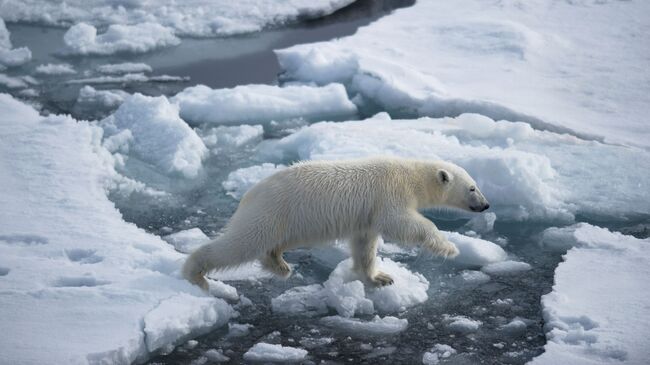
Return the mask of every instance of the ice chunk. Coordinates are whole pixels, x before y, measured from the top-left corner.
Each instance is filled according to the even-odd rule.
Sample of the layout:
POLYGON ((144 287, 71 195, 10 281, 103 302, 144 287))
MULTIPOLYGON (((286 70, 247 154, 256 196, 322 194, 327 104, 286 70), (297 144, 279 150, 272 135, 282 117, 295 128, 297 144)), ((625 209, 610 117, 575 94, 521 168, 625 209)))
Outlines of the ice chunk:
POLYGON ((144 317, 144 331, 148 350, 152 352, 169 344, 177 345, 188 340, 188 335, 200 332, 206 332, 210 329, 227 323, 233 313, 232 307, 222 300, 217 298, 197 297, 182 293, 164 300, 144 317))
POLYGON ((36 73, 46 75, 58 75, 75 74, 76 72, 71 65, 66 63, 62 64, 54 64, 51 63, 47 64, 43 64, 36 67, 36 73))
POLYGON ((508 275, 515 274, 530 270, 531 268, 530 264, 523 262, 507 260, 507 261, 492 263, 486 265, 481 268, 482 271, 490 275, 508 275))
POLYGON ((235 301, 239 299, 238 293, 235 287, 226 284, 221 281, 209 280, 209 293, 213 296, 219 298, 235 301))
POLYGON ((265 164, 252 166, 247 168, 243 168, 236 170, 229 174, 226 180, 222 184, 222 185, 229 195, 236 199, 240 199, 247 191, 260 181, 269 176, 287 167, 283 165, 276 165, 269 163, 263 163, 265 164))
POLYGON ((28 87, 28 83, 23 79, 19 77, 13 77, 5 75, 0 73, 0 86, 3 86, 9 89, 19 89, 28 87))
POLYGON ((244 360, 249 361, 286 362, 297 362, 305 359, 308 353, 307 351, 303 349, 279 345, 277 344, 270 344, 261 342, 256 344, 243 355, 244 360))
POLYGON ((129 154, 158 168, 161 172, 169 174, 179 174, 187 178, 193 178, 197 176, 202 166, 202 160, 208 152, 206 147, 198 136, 178 115, 178 107, 170 103, 164 96, 156 97, 149 97, 139 94, 135 94, 127 99, 114 114, 101 121, 101 125, 110 137, 128 129, 134 138, 129 147, 129 154))
POLYGON ((477 215, 465 224, 465 227, 475 232, 480 234, 484 234, 492 231, 494 227, 494 224, 496 220, 496 214, 492 212, 487 212, 489 213, 485 213, 477 215))
POLYGON ((501 331, 511 336, 520 336, 524 334, 528 325, 527 321, 521 318, 517 317, 506 324, 500 327, 501 331))
POLYGON ((467 236, 454 232, 448 232, 442 231, 452 243, 455 244, 460 252, 458 256, 452 259, 452 261, 460 265, 473 266, 481 266, 492 263, 503 261, 507 256, 506 252, 499 246, 489 241, 467 236))
POLYGON ((252 85, 238 86, 232 89, 212 89, 203 85, 186 88, 171 99, 180 105, 181 117, 191 123, 232 124, 267 124, 273 121, 280 121, 296 119, 303 119, 308 121, 356 119, 357 113, 357 108, 348 98, 345 88, 339 84, 331 84, 321 87, 316 87, 304 85, 291 85, 283 87, 268 85, 252 85))
POLYGON ((433 348, 427 352, 423 353, 422 363, 425 365, 436 365, 440 363, 441 359, 446 359, 457 353, 455 349, 448 345, 442 344, 435 344, 433 348))
POLYGON ((404 331, 408 327, 408 322, 406 319, 402 319, 391 316, 380 317, 376 315, 371 321, 365 321, 355 318, 350 318, 339 316, 330 316, 321 318, 320 322, 325 325, 336 328, 343 331, 355 334, 385 335, 394 334, 404 331))
POLYGON ((97 29, 93 26, 82 22, 71 27, 64 35, 64 42, 67 47, 69 53, 85 55, 89 54, 106 55, 120 52, 137 53, 144 53, 159 48, 176 45, 180 44, 180 39, 175 36, 173 30, 156 23, 143 23, 132 25, 124 25, 114 24, 109 26, 105 33, 97 35, 97 29))
POLYGON ((628 240, 628 237, 616 232, 611 232, 606 229, 590 225, 586 223, 579 223, 574 225, 560 228, 556 227, 551 227, 544 230, 541 240, 542 245, 547 248, 556 251, 563 252, 573 247, 602 248, 606 248, 614 250, 619 250, 622 248, 619 242, 628 240))
POLYGON ((80 89, 74 108, 76 113, 101 118, 106 116, 117 108, 130 94, 121 90, 98 90, 88 85, 86 85, 80 89))
POLYGON ((466 334, 476 332, 482 324, 482 322, 478 320, 474 320, 465 316, 454 316, 444 315, 443 319, 446 323, 447 328, 451 330, 462 334, 466 334))
POLYGON ((165 241, 172 245, 178 251, 184 253, 190 253, 202 245, 207 243, 210 240, 208 236, 203 233, 199 228, 193 228, 181 231, 162 237, 165 241))
POLYGON ((236 148, 255 142, 261 141, 264 131, 261 125, 242 125, 238 126, 221 126, 199 131, 199 133, 205 145, 212 149, 213 153, 218 154, 228 149, 236 148))
POLYGON ((2 17, 0 17, 0 71, 7 67, 21 66, 31 60, 32 54, 28 47, 24 47, 16 48, 12 49, 12 44, 10 38, 10 33, 7 29, 4 21, 2 17))
POLYGON ((189 80, 189 77, 172 76, 168 75, 148 76, 143 73, 127 73, 127 74, 116 76, 101 76, 88 78, 76 79, 66 81, 67 84, 122 84, 135 83, 158 82, 180 82, 189 80))
POLYGON ((231 359, 229 357, 223 354, 222 350, 212 349, 208 349, 204 354, 205 357, 209 360, 213 362, 221 363, 222 362, 227 362, 231 359))
POLYGON ((152 72, 152 67, 147 64, 143 63, 137 63, 125 62, 127 63, 111 64, 106 64, 98 66, 97 69, 100 73, 109 74, 116 74, 139 73, 145 73, 152 72))
POLYGON ((650 285, 647 279, 650 275, 650 239, 643 240, 613 232, 597 226, 582 223, 554 231, 568 240, 564 246, 574 246, 563 256, 564 261, 556 268, 552 292, 542 297, 542 304, 547 340, 544 353, 531 361, 534 365, 584 362, 641 364, 647 360, 647 339, 650 335, 650 325, 647 314, 647 304, 650 300, 650 285))
POLYGON ((248 335, 250 331, 250 327, 251 328, 255 327, 253 325, 247 324, 229 323, 228 328, 229 326, 228 337, 240 337, 248 335))
POLYGON ((470 270, 463 270, 460 274, 460 278, 465 282, 471 284, 481 284, 489 281, 490 280, 490 276, 480 271, 470 270))
POLYGON ((336 310, 341 316, 350 317, 360 314, 372 314, 375 310, 381 313, 396 313, 418 304, 422 303, 428 299, 427 290, 430 284, 422 275, 411 272, 404 267, 387 258, 377 258, 378 269, 391 276, 394 280, 394 285, 378 288, 366 288, 352 269, 352 260, 348 259, 340 262, 325 283, 292 288, 272 300, 273 311, 288 313, 303 312, 310 312, 325 313, 328 307, 336 310))

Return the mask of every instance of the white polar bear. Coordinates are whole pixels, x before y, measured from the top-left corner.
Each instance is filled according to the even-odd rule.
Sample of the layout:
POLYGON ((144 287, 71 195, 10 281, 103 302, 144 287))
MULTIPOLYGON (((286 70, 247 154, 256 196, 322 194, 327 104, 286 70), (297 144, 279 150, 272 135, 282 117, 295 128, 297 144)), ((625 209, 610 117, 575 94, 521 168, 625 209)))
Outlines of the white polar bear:
POLYGON ((379 286, 393 284, 390 276, 375 269, 377 240, 380 235, 391 241, 420 244, 437 255, 453 257, 458 254, 457 248, 444 237, 433 223, 417 211, 440 205, 478 212, 486 210, 490 205, 467 172, 453 163, 382 157, 362 160, 305 162, 298 163, 261 181, 245 194, 222 235, 193 252, 184 264, 183 275, 189 281, 207 290, 208 285, 204 275, 210 271, 236 266, 259 258, 266 269, 281 277, 289 277, 291 269, 281 256, 284 251, 339 239, 349 239, 355 269, 368 284, 379 286))

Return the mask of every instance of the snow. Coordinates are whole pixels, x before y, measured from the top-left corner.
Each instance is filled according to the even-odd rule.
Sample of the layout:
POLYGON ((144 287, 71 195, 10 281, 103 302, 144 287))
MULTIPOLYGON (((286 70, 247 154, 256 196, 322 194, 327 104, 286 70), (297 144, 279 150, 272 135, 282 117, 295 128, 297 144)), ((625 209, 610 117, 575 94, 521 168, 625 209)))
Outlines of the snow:
POLYGON ((132 25, 124 25, 114 24, 109 26, 105 33, 97 35, 97 29, 93 26, 82 22, 71 27, 64 35, 64 42, 70 54, 85 55, 108 55, 116 53, 145 53, 160 48, 177 45, 180 43, 180 39, 175 36, 173 30, 155 23, 143 23, 132 25))
POLYGON ((76 72, 72 66, 72 65, 66 63, 60 64, 54 64, 50 63, 48 64, 44 64, 37 66, 35 70, 37 74, 50 75, 60 75, 75 74, 76 72))
POLYGON ((117 138, 124 142, 118 144, 111 152, 121 152, 145 162, 164 174, 179 175, 186 178, 195 178, 201 170, 203 158, 207 155, 208 150, 196 133, 179 116, 178 107, 168 101, 166 97, 150 97, 137 93, 125 100, 115 113, 100 122, 107 135, 106 140, 117 138))
POLYGON ((517 274, 531 269, 530 264, 523 262, 509 260, 505 261, 499 262, 489 264, 482 267, 481 270, 486 273, 490 275, 508 275, 517 274))
POLYGON ((441 359, 446 359, 457 353, 455 349, 448 345, 442 344, 435 344, 433 348, 429 351, 423 354, 422 363, 425 365, 436 365, 440 363, 441 359))
POLYGON ((209 242, 209 237, 198 228, 192 228, 190 229, 181 231, 162 237, 162 239, 170 244, 179 252, 183 253, 188 254, 192 252, 202 245, 209 242))
POLYGON ((353 2, 353 0, 290 0, 286 1, 264 0, 243 0, 235 2, 224 0, 201 0, 183 1, 165 0, 159 1, 137 0, 118 1, 112 0, 68 0, 64 3, 41 0, 5 0, 0 5, 0 12, 7 21, 19 21, 64 26, 83 21, 99 27, 114 24, 136 24, 146 22, 152 22, 171 28, 177 35, 202 37, 215 36, 224 36, 259 31, 266 27, 283 25, 307 18, 317 18, 331 13, 353 2))
POLYGON ((482 322, 478 320, 474 320, 465 316, 460 315, 454 316, 445 315, 444 320, 448 329, 461 334, 466 334, 476 332, 482 324, 482 322))
POLYGON ((650 189, 642 188, 650 185, 650 175, 644 172, 650 169, 650 152, 638 148, 610 145, 594 141, 585 141, 569 135, 536 130, 527 124, 493 120, 476 114, 464 114, 454 118, 423 118, 416 120, 391 120, 376 116, 367 120, 336 123, 323 122, 310 125, 282 139, 266 141, 260 146, 258 156, 263 162, 276 163, 298 160, 336 160, 380 155, 447 160, 464 167, 474 179, 491 204, 490 211, 496 213, 500 220, 545 220, 571 222, 577 213, 600 217, 622 217, 647 214, 650 203, 650 189), (607 189, 602 183, 606 181, 618 189, 607 189), (634 170, 627 166, 638 166, 634 170))
POLYGON ((122 363, 143 362, 153 352, 176 344, 226 322, 233 313, 232 309, 220 299, 207 297, 180 277, 179 272, 183 257, 165 242, 130 223, 126 223, 106 194, 120 179, 114 168, 113 156, 101 146, 102 130, 95 125, 62 116, 40 117, 34 109, 5 94, 0 94, 0 171, 0 205, 0 256, 7 273, 0 282, 0 314, 3 331, 11 334, 0 341, 3 362, 17 364, 68 363, 122 363))
POLYGON ((241 125, 239 126, 220 126, 213 128, 202 129, 199 131, 200 136, 207 147, 211 148, 212 153, 216 154, 227 153, 228 150, 238 149, 245 145, 256 142, 258 143, 262 140, 264 131, 262 125, 241 125))
POLYGON ((352 259, 347 259, 340 262, 324 283, 291 288, 272 300, 272 307, 274 312, 283 313, 303 313, 307 312, 323 314, 330 308, 334 309, 340 316, 347 317, 364 314, 372 314, 376 312, 387 314, 401 312, 410 307, 423 303, 428 299, 427 291, 430 283, 420 274, 411 272, 404 267, 387 258, 377 258, 378 269, 391 276, 395 280, 393 285, 377 288, 365 287, 356 274, 352 269, 352 259))
POLYGON ((244 360, 249 361, 258 361, 262 362, 266 361, 277 362, 297 362, 305 359, 308 353, 307 351, 303 349, 279 345, 277 344, 270 344, 262 342, 256 344, 243 355, 244 360))
POLYGON ((111 64, 106 64, 98 66, 97 69, 100 73, 109 74, 114 74, 137 73, 145 73, 152 72, 152 67, 147 64, 143 63, 137 63, 125 62, 127 63, 111 64))
POLYGON ((314 82, 321 85, 333 82, 345 83, 348 92, 368 108, 388 111, 393 117, 452 116, 470 112, 483 114, 492 118, 527 122, 538 128, 560 131, 573 131, 584 136, 593 135, 608 142, 650 147, 650 133, 646 121, 650 108, 646 96, 650 91, 650 76, 645 67, 650 51, 639 39, 650 30, 650 23, 641 15, 650 12, 650 3, 642 1, 573 1, 556 3, 540 0, 524 2, 487 3, 478 0, 422 1, 361 28, 352 36, 325 42, 299 45, 276 52, 285 81, 314 82))
POLYGON ((368 335, 389 335, 396 334, 405 330, 408 326, 408 322, 406 319, 402 319, 391 316, 380 317, 376 315, 371 321, 365 321, 355 318, 349 318, 336 315, 337 316, 329 316, 321 318, 320 322, 327 326, 336 328, 343 331, 357 335, 361 334, 368 335))
POLYGON ((260 181, 269 176, 287 167, 283 165, 276 165, 269 163, 263 163, 265 164, 238 169, 230 173, 226 179, 222 183, 222 185, 229 195, 238 200, 251 188, 260 181))
POLYGON ((205 123, 216 124, 268 124, 273 121, 283 121, 297 119, 302 119, 307 121, 356 119, 357 113, 357 108, 348 98, 345 88, 339 84, 331 84, 320 87, 301 85, 290 85, 283 87, 268 85, 248 85, 240 86, 230 89, 212 89, 203 85, 186 88, 171 99, 181 107, 181 116, 189 122, 197 124, 205 123))
POLYGON ((10 37, 10 33, 7 29, 4 21, 2 17, 0 17, 0 71, 6 68, 20 66, 31 60, 32 54, 28 47, 13 48, 10 37))
POLYGON ((98 90, 91 86, 87 85, 80 89, 74 108, 77 113, 81 113, 85 115, 104 116, 108 113, 112 112, 119 107, 126 98, 130 96, 130 94, 121 90, 98 90))
POLYGON ((645 362, 650 354, 647 345, 647 340, 650 336, 650 318, 647 314, 650 297, 650 285, 647 279, 650 275, 650 240, 627 236, 585 223, 563 228, 563 239, 570 240, 562 246, 574 246, 563 256, 564 260, 555 271, 553 291, 541 297, 547 340, 544 353, 530 362, 534 365, 567 363, 576 364, 602 364, 607 363, 640 364, 645 362))

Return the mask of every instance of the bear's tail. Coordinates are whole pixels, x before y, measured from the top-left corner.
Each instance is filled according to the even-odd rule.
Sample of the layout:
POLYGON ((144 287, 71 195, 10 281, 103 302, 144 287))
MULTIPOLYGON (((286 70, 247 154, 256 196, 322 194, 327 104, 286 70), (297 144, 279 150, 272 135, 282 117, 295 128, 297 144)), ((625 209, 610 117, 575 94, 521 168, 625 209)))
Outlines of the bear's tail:
POLYGON ((211 271, 216 270, 221 270, 237 266, 257 258, 257 253, 252 250, 247 249, 244 245, 237 245, 233 240, 227 239, 224 235, 200 247, 189 255, 184 264, 182 270, 182 274, 184 278, 193 284, 201 287, 204 291, 208 291, 209 287, 205 275, 211 271))

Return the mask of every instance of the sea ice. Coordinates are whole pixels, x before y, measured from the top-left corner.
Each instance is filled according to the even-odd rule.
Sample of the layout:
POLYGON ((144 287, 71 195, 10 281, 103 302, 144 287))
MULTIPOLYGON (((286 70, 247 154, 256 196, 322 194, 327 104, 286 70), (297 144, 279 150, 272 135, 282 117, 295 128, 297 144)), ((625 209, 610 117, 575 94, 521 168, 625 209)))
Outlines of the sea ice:
POLYGON ((276 165, 269 163, 262 164, 236 170, 229 174, 227 178, 222 183, 222 185, 229 195, 236 199, 240 199, 247 191, 260 181, 269 176, 287 167, 283 165, 276 165))
POLYGON ((248 361, 273 362, 297 362, 305 359, 308 353, 307 351, 303 349, 279 345, 280 344, 270 344, 261 342, 256 344, 243 355, 244 360, 248 361))
POLYGON ((178 115, 178 108, 175 104, 171 104, 164 96, 156 97, 149 97, 136 93, 125 100, 115 113, 101 121, 100 124, 105 131, 107 139, 124 136, 124 142, 114 152, 120 152, 132 156, 157 168, 162 174, 177 174, 187 178, 193 178, 198 175, 202 167, 202 160, 207 154, 208 150, 194 130, 187 125, 178 115))
POLYGON ((187 88, 173 97, 172 101, 179 104, 182 118, 194 124, 206 123, 215 124, 267 124, 273 121, 282 121, 296 119, 303 119, 311 122, 322 120, 340 120, 355 119, 357 115, 357 108, 348 98, 345 88, 339 84, 332 84, 320 87, 304 85, 290 85, 283 87, 268 85, 248 85, 240 86, 230 89, 212 89, 204 85, 200 85, 187 88))
POLYGON ((366 321, 355 318, 344 317, 336 315, 336 316, 321 317, 320 322, 326 326, 333 327, 346 332, 355 334, 384 335, 389 335, 398 333, 404 331, 408 326, 408 322, 406 319, 402 319, 391 316, 380 317, 376 315, 372 320, 366 321))
POLYGON ((608 142, 650 147, 650 133, 646 121, 650 106, 644 99, 650 92, 650 75, 644 67, 650 51, 638 37, 648 31, 647 20, 636 15, 650 13, 650 2, 528 2, 486 3, 474 0, 420 2, 361 28, 354 35, 325 42, 299 45, 276 51, 284 80, 310 82, 322 85, 334 82, 343 83, 361 109, 373 113, 381 109, 400 118, 456 116, 468 112, 482 114, 492 118, 527 122, 537 128, 565 132, 573 131, 582 136, 595 136, 608 142))
POLYGON ((585 223, 554 230, 555 235, 545 235, 547 240, 561 239, 567 241, 554 247, 573 247, 563 256, 564 260, 555 271, 553 290, 542 297, 542 305, 548 341, 543 354, 532 360, 530 364, 601 363, 642 364, 648 359, 647 338, 650 338, 650 318, 647 314, 647 304, 650 300, 650 285, 647 279, 650 275, 650 239, 638 239, 585 223))
POLYGON ((240 0, 235 2, 226 0, 194 0, 189 2, 170 0, 147 1, 137 0, 116 1, 112 0, 68 0, 63 3, 40 0, 5 0, 0 5, 0 12, 7 21, 19 21, 61 26, 66 26, 79 22, 87 22, 99 27, 115 24, 136 24, 146 22, 154 22, 173 29, 176 34, 184 36, 206 37, 211 36, 223 36, 260 31, 265 27, 283 25, 307 18, 315 18, 327 15, 353 2, 355 0, 290 0, 286 1, 264 0, 240 0))
POLYGON ((492 263, 486 265, 481 268, 482 271, 490 275, 510 275, 519 273, 530 270, 531 268, 530 264, 523 262, 507 260, 507 261, 492 263))
POLYGON ((474 320, 465 316, 454 316, 444 315, 443 319, 446 323, 447 328, 451 330, 462 334, 466 334, 476 332, 482 324, 482 322, 478 320, 474 320))
POLYGON ((180 44, 180 39, 175 36, 173 30, 155 23, 142 23, 134 25, 124 25, 114 24, 109 26, 105 33, 97 35, 97 29, 93 26, 82 22, 71 27, 64 35, 64 42, 69 53, 74 54, 86 55, 90 54, 103 55, 107 55, 117 53, 143 53, 156 49, 180 44))
POLYGON ((0 174, 0 256, 10 272, 0 280, 0 314, 3 330, 11 334, 0 341, 2 361, 13 364, 66 363, 123 363, 144 362, 153 351, 162 350, 226 322, 234 312, 224 301, 205 295, 181 278, 179 272, 184 256, 160 239, 125 221, 106 194, 121 180, 114 168, 113 156, 101 144, 102 130, 93 124, 63 116, 40 117, 34 109, 5 94, 0 94, 0 165, 5 173, 0 174), (38 343, 40 351, 25 351, 25 344, 38 343))
POLYGON ((109 74, 116 74, 139 73, 145 73, 152 72, 152 67, 147 64, 143 63, 137 63, 125 62, 127 63, 111 64, 106 64, 98 66, 97 69, 100 73, 109 74))
POLYGON ((50 63, 48 64, 44 64, 37 66, 35 70, 37 74, 50 75, 62 75, 75 74, 76 72, 72 66, 72 65, 66 63, 60 64, 54 64, 50 63))
POLYGON ((440 363, 441 359, 446 359, 457 353, 455 349, 448 345, 442 344, 435 344, 433 348, 423 354, 422 363, 425 365, 436 365, 440 363))
POLYGON ((30 49, 26 47, 13 48, 10 38, 10 33, 7 29, 4 21, 2 17, 0 17, 0 71, 6 68, 20 66, 31 60, 32 55, 30 49))

